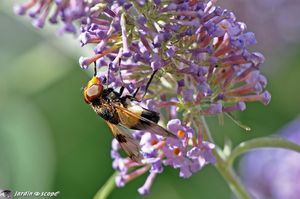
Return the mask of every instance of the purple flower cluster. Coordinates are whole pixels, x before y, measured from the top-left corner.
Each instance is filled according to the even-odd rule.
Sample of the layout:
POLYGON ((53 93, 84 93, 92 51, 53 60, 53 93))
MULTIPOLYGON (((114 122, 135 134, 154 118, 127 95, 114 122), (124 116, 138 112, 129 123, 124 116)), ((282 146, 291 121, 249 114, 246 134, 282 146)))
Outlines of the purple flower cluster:
MULTIPOLYGON (((95 55, 88 57, 80 57, 80 64, 82 68, 87 68, 91 63, 96 62, 99 68, 109 68, 111 72, 107 78, 113 87, 125 86, 131 94, 137 88, 145 89, 146 80, 154 70, 160 70, 150 89, 150 97, 161 102, 161 94, 169 93, 168 98, 164 99, 163 104, 175 97, 178 101, 177 106, 201 107, 201 115, 217 114, 223 112, 228 112, 246 109, 245 102, 259 101, 266 105, 270 100, 270 94, 265 89, 267 82, 266 78, 260 74, 260 67, 264 60, 263 55, 257 52, 250 52, 245 48, 256 43, 253 32, 246 32, 246 24, 237 21, 233 13, 216 6, 214 1, 175 1, 171 4, 167 1, 155 1, 151 3, 144 1, 115 1, 101 6, 81 27, 80 41, 82 46, 93 43, 95 55)), ((105 71, 102 76, 108 76, 105 71)))
POLYGON ((83 0, 28 0, 24 3, 15 5, 14 10, 16 14, 20 15, 24 15, 27 13, 33 19, 32 24, 36 27, 40 28, 44 27, 46 20, 49 20, 50 23, 55 24, 59 23, 60 21, 64 24, 60 32, 67 32, 76 33, 77 27, 73 23, 75 20, 84 19, 91 13, 90 9, 99 1, 97 0, 91 0, 87 1, 83 0))
POLYGON ((203 115, 242 110, 246 109, 245 102, 259 101, 267 105, 271 98, 268 92, 264 90, 268 81, 260 72, 260 67, 264 60, 263 55, 257 52, 250 52, 245 48, 256 43, 254 33, 246 31, 246 24, 237 21, 233 13, 215 5, 216 0, 177 0, 172 2, 166 1, 109 1, 93 0, 89 1, 77 0, 28 0, 25 4, 15 6, 15 11, 19 14, 24 14, 28 11, 30 16, 34 18, 33 23, 39 27, 43 26, 47 17, 52 24, 60 20, 65 24, 62 30, 75 33, 76 29, 72 22, 76 20, 80 22, 80 45, 93 44, 95 55, 88 57, 81 57, 79 61, 82 68, 87 68, 91 63, 96 62, 99 68, 110 68, 111 73, 103 73, 111 86, 116 87, 123 85, 131 93, 137 88, 145 89, 147 78, 155 70, 160 69, 150 90, 151 98, 160 99, 160 93, 169 93, 167 101, 174 97, 180 98, 178 105, 186 104, 200 107, 203 115))
POLYGON ((265 105, 269 103, 271 96, 265 89, 267 82, 266 78, 260 73, 260 68, 265 59, 261 53, 248 51, 247 47, 256 43, 254 33, 246 31, 246 25, 238 21, 233 13, 216 5, 216 0, 176 0, 172 1, 154 0, 107 0, 28 0, 25 4, 16 6, 15 9, 18 14, 24 14, 28 11, 36 26, 42 27, 49 16, 50 23, 55 23, 60 20, 64 25, 63 31, 70 32, 77 32, 73 24, 76 20, 80 22, 80 46, 92 45, 95 53, 88 57, 80 57, 79 62, 81 67, 86 70, 90 64, 96 63, 98 75, 104 83, 115 89, 124 86, 129 94, 139 89, 137 97, 141 99, 146 89, 150 76, 156 72, 146 96, 147 100, 142 101, 147 108, 161 113, 161 118, 171 132, 178 135, 178 139, 164 138, 145 132, 138 132, 134 135, 140 142, 144 159, 142 163, 136 163, 128 158, 123 158, 118 151, 119 147, 114 139, 112 146, 113 167, 120 172, 116 180, 118 186, 124 186, 127 182, 144 173, 151 171, 145 183, 138 191, 142 194, 148 193, 151 185, 157 174, 162 172, 166 165, 180 170, 180 176, 186 178, 202 168, 205 164, 214 162, 212 151, 215 145, 202 140, 202 126, 200 116, 220 114, 224 112, 241 111, 245 110, 247 102, 259 101, 265 105))
MULTIPOLYGON (((159 101, 162 93, 169 93, 181 98, 176 105, 186 104, 201 107, 201 115, 214 114, 246 109, 245 102, 259 101, 267 105, 270 100, 270 94, 264 90, 267 82, 265 77, 261 75, 259 69, 265 58, 260 53, 247 51, 246 47, 256 43, 254 34, 246 31, 246 25, 236 20, 233 13, 215 6, 213 1, 204 2, 200 1, 174 1, 174 3, 156 1, 152 4, 142 1, 135 3, 120 1, 105 5, 94 15, 90 17, 89 23, 82 25, 81 44, 85 45, 91 43, 95 44, 95 55, 91 57, 80 57, 80 65, 86 69, 91 63, 96 62, 98 67, 109 67, 112 72, 108 78, 113 87, 124 85, 130 93, 137 88, 144 89, 146 78, 155 70, 160 69, 160 77, 155 80, 150 90, 151 97, 159 101), (154 88, 157 92, 151 92, 154 88)), ((169 101, 171 97, 165 100, 169 101)))
POLYGON ((121 156, 119 152, 119 145, 115 138, 112 142, 112 148, 111 155, 113 159, 113 168, 119 172, 116 181, 117 186, 121 187, 130 181, 148 171, 149 171, 149 174, 144 185, 138 189, 138 192, 143 195, 149 193, 150 188, 157 174, 162 173, 165 166, 169 166, 180 170, 180 177, 185 178, 189 178, 193 173, 198 171, 205 165, 209 163, 214 163, 215 159, 212 153, 212 149, 214 148, 214 144, 202 140, 202 135, 196 134, 192 128, 181 123, 180 119, 174 119, 169 121, 167 126, 170 131, 177 135, 180 139, 169 138, 165 139, 162 137, 146 132, 135 132, 135 138, 139 140, 144 158, 142 163, 133 162, 130 158, 121 156))
MULTIPOLYGON (((283 149, 264 149, 251 152, 245 156, 241 163, 241 174, 244 182, 248 189, 255 199, 299 199, 300 193, 300 154, 296 152, 283 149)), ((283 137, 300 145, 300 117, 299 117, 282 130, 280 131, 279 136, 283 137)))

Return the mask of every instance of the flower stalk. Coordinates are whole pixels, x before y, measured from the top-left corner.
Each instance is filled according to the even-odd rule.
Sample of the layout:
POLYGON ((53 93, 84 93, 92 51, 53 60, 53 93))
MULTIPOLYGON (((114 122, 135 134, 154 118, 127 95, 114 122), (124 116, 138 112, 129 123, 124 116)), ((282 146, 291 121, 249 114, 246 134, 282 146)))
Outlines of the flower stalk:
POLYGON ((266 148, 278 148, 287 149, 298 152, 300 153, 300 145, 294 143, 285 139, 277 137, 266 137, 262 138, 258 138, 246 141, 239 144, 232 152, 228 158, 227 163, 228 161, 228 166, 231 167, 232 166, 235 159, 239 156, 245 153, 255 149, 266 148))
POLYGON ((101 188, 99 190, 96 194, 93 199, 104 199, 108 197, 109 195, 113 190, 116 186, 115 183, 115 179, 117 175, 117 172, 114 172, 101 188))
MULTIPOLYGON (((249 194, 246 189, 243 185, 239 178, 236 174, 231 165, 228 164, 228 160, 224 159, 226 157, 225 156, 222 151, 217 146, 214 150, 213 148, 213 153, 216 158, 216 162, 215 166, 218 171, 223 177, 228 184, 232 192, 240 199, 252 199, 252 198, 249 194)), ((201 115, 201 119, 204 129, 204 130, 203 134, 208 138, 210 142, 214 143, 213 140, 210 130, 206 122, 205 118, 201 115)))
MULTIPOLYGON (((216 158, 216 165, 215 163, 216 168, 219 172, 224 178, 228 184, 231 190, 241 199, 250 199, 252 198, 249 194, 241 181, 233 169, 233 163, 236 158, 241 155, 245 153, 255 149, 266 148, 279 148, 292 150, 300 153, 300 145, 296 144, 285 139, 273 137, 266 137, 262 138, 258 138, 246 141, 241 143, 232 151, 228 157, 225 156, 220 148, 216 147, 213 151, 213 153, 216 158)), ((213 139, 211 135, 210 130, 206 122, 204 117, 202 117, 202 123, 205 130, 204 134, 206 138, 213 143, 213 139)))
POLYGON ((252 198, 243 185, 241 181, 235 172, 232 167, 229 167, 227 162, 221 158, 220 154, 220 151, 216 150, 214 154, 216 158, 216 168, 218 171, 223 177, 229 186, 232 192, 240 199, 252 199, 252 198))

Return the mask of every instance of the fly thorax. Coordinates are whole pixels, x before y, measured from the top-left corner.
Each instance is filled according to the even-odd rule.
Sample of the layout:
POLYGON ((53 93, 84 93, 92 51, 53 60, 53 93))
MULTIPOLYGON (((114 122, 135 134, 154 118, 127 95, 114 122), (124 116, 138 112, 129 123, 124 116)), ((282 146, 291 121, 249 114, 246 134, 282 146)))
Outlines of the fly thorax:
POLYGON ((113 91, 111 92, 110 92, 106 98, 111 101, 115 101, 114 100, 118 99, 118 98, 117 94, 113 91))

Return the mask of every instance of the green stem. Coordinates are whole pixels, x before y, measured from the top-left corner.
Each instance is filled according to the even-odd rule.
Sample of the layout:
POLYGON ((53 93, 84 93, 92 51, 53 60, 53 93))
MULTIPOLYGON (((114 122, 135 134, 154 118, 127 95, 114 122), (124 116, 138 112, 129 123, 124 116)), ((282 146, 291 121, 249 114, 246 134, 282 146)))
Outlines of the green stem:
MULTIPOLYGON (((252 199, 248 192, 247 192, 245 187, 243 185, 238 177, 232 168, 233 167, 228 167, 228 165, 225 159, 224 160, 224 155, 222 151, 218 148, 215 148, 213 152, 216 158, 216 165, 215 165, 220 174, 221 174, 228 184, 233 193, 239 198, 242 199, 252 199)), ((204 131, 205 135, 209 141, 214 143, 213 139, 210 132, 209 128, 204 117, 202 116, 201 118, 202 122, 205 132, 204 131)))
POLYGON ((236 158, 240 155, 251 150, 259 148, 273 147, 274 148, 281 148, 293 150, 300 153, 300 145, 298 145, 294 143, 287 140, 281 138, 271 137, 268 137, 264 138, 257 138, 247 141, 241 143, 233 150, 231 154, 228 158, 228 165, 231 166, 236 158))
POLYGON ((96 194, 93 199, 106 199, 108 196, 112 191, 115 187, 115 179, 118 173, 119 172, 114 172, 106 182, 96 194))

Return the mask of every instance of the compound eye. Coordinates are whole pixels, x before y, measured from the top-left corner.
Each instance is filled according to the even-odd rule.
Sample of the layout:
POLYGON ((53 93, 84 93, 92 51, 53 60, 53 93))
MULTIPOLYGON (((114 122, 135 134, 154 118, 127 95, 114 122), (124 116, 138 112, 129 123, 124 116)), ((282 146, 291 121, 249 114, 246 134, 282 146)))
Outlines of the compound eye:
POLYGON ((101 89, 100 91, 99 86, 100 85, 93 85, 87 89, 86 94, 88 97, 96 97, 100 96, 101 89))
POLYGON ((98 83, 100 84, 88 84, 88 85, 84 90, 84 98, 87 103, 92 103, 92 102, 100 97, 102 93, 103 88, 102 84, 98 83))

